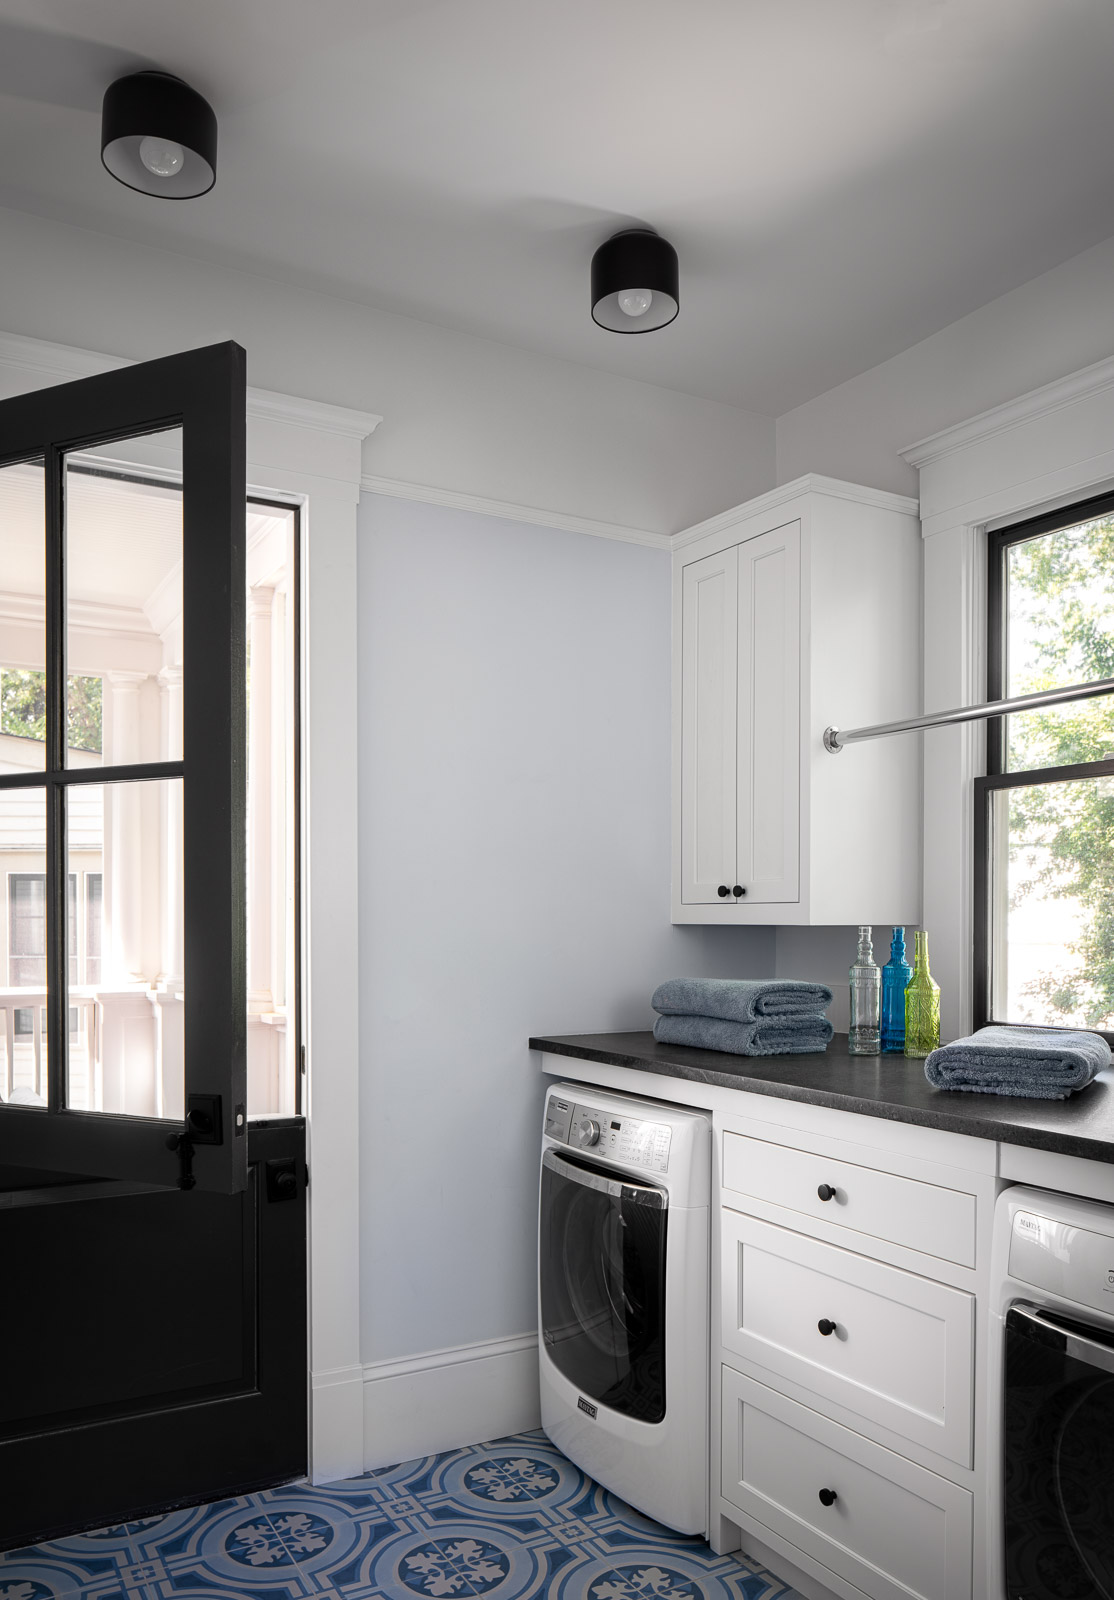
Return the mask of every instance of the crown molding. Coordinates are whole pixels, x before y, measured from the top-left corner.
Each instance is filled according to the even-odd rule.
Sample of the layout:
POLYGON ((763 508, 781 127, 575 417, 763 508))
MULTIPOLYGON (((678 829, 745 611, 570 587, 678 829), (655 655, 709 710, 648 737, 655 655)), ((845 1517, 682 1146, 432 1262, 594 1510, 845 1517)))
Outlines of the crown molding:
POLYGON ((920 469, 952 453, 1058 411, 1089 397, 1114 388, 1114 356, 1101 361, 920 440, 898 452, 912 467, 920 469))
POLYGON ((674 535, 671 544, 673 549, 680 549, 737 525, 740 520, 764 514, 807 494, 820 494, 864 505, 919 517, 920 505, 915 499, 816 474, 806 474, 753 499, 720 513, 674 535))
POLYGON ((362 442, 372 434, 383 419, 381 415, 322 402, 303 399, 281 393, 248 387, 247 413, 256 419, 276 421, 331 434, 362 442))
POLYGON ((421 502, 491 517, 666 550, 672 547, 670 535, 622 525, 597 521, 563 513, 385 477, 365 474, 361 480, 361 491, 421 502))
MULTIPOLYGON (((247 415, 253 419, 283 423, 361 442, 372 434, 382 419, 380 415, 249 386, 247 393, 247 415)), ((0 366, 27 373, 47 382, 63 382, 96 375, 135 364, 129 359, 107 356, 77 348, 0 331, 0 366)))

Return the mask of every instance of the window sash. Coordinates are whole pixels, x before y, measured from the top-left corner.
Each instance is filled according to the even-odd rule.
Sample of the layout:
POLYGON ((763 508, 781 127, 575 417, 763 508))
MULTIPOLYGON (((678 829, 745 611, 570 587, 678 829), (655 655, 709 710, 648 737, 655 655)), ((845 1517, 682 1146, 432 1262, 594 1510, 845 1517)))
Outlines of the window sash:
MULTIPOLYGON (((1114 760, 1101 760, 1065 766, 1006 771, 1007 717, 987 718, 986 776, 975 780, 973 845, 974 851, 973 1003, 975 1028, 1004 1019, 993 1016, 992 992, 995 937, 1005 937, 1004 929, 994 926, 991 812, 994 794, 1004 789, 1059 784, 1081 779, 1114 776, 1114 760)), ((987 534, 987 700, 1005 698, 1008 644, 1008 588, 1006 580, 1008 553, 1012 546, 1114 514, 1114 494, 1106 494, 987 534)), ((1114 1045, 1114 1031, 1093 1030, 1101 1033, 1114 1045)))

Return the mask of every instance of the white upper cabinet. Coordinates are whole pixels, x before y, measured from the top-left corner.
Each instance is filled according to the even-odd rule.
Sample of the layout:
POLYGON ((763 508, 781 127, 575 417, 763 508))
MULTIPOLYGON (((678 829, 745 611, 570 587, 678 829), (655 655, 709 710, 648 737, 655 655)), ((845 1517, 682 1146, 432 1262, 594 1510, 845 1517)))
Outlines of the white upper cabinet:
POLYGON ((827 753, 821 740, 828 724, 847 727, 903 717, 920 710, 920 529, 913 501, 813 475, 680 534, 674 554, 674 713, 673 922, 847 925, 920 921, 921 753, 918 735, 900 735, 827 753))

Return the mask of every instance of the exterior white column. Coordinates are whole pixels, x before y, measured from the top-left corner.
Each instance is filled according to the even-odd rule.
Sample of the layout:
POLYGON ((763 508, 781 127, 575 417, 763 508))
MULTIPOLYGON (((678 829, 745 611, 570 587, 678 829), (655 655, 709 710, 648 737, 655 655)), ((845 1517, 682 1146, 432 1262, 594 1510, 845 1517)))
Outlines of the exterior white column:
POLYGON ((274 1005, 271 971, 272 944, 271 795, 272 782, 271 753, 273 661, 272 656, 272 625, 274 590, 263 585, 248 592, 247 621, 250 656, 250 690, 248 744, 247 977, 249 1011, 270 1012, 274 1005))
MULTIPOLYGON (((106 940, 105 960, 107 985, 143 981, 143 901, 141 792, 134 784, 105 785, 104 794, 104 905, 106 940)), ((147 675, 139 672, 111 671, 104 676, 111 698, 111 746, 105 753, 105 765, 134 763, 142 760, 139 689, 147 675)))

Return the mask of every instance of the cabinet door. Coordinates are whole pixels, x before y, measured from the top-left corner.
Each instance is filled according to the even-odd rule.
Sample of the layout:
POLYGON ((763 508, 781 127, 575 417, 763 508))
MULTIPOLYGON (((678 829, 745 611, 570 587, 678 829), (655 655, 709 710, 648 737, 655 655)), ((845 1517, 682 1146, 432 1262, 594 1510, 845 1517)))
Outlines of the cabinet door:
POLYGON ((738 689, 736 882, 747 891, 743 905, 799 901, 800 738, 800 522, 795 522, 747 541, 738 547, 738 689))
POLYGON ((738 551, 733 548, 684 566, 682 576, 682 703, 681 886, 683 903, 732 906, 735 900, 719 892, 736 884, 736 750, 738 671, 738 551))

